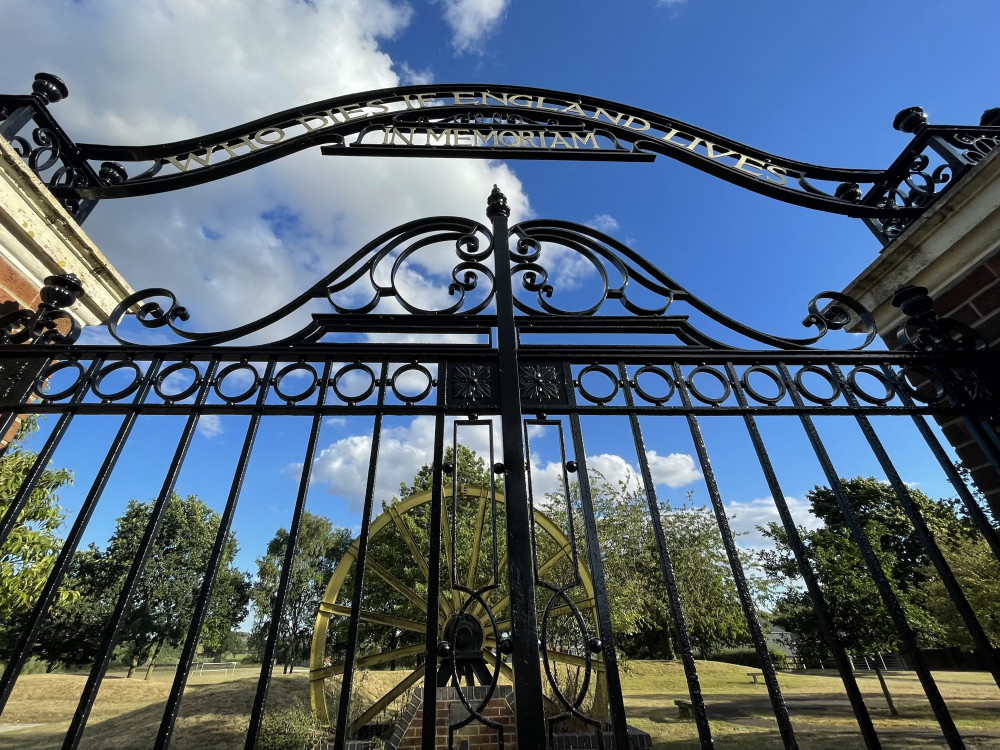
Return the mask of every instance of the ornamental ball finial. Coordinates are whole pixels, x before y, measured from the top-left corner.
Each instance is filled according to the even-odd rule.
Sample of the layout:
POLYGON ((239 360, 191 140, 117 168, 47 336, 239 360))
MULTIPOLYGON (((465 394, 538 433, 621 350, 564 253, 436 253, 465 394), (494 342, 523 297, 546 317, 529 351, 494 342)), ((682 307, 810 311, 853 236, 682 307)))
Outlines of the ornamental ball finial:
POLYGON ((897 287, 890 303, 908 317, 914 317, 933 311, 933 302, 929 296, 927 288, 908 284, 897 287))
POLYGON ((1000 126, 1000 107, 994 107, 984 111, 981 117, 980 126, 1000 126))
POLYGON ((109 184, 114 185, 121 184, 127 179, 128 175, 126 170, 119 162, 103 162, 100 167, 99 174, 100 178, 109 184))
POLYGON ((493 189, 488 199, 486 213, 487 217, 492 219, 496 215, 510 216, 510 210, 505 196, 495 183, 493 189))
POLYGON ((35 75, 32 86, 32 90, 34 94, 42 99, 46 103, 54 103, 66 98, 69 94, 67 85, 58 77, 52 74, 41 72, 35 75))
POLYGON ((40 297, 42 302, 54 308, 61 309, 69 307, 86 294, 79 279, 74 273, 49 276, 44 281, 44 285, 40 291, 40 297))
POLYGON ((893 128, 904 133, 914 133, 927 122, 927 115, 921 107, 915 106, 900 111, 895 117, 893 121, 893 128))

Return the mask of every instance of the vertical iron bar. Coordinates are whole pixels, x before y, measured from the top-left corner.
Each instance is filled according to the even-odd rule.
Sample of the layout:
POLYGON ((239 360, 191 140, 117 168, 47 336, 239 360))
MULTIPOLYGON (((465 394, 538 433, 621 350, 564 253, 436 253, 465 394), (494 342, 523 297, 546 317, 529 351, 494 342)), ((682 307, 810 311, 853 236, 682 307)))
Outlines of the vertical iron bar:
POLYGON ((761 668, 784 746, 788 750, 797 750, 798 746, 763 632, 758 619, 755 605, 749 591, 744 572, 729 524, 726 510, 720 494, 697 417, 691 412, 692 404, 685 379, 679 363, 672 364, 675 383, 686 411, 686 417, 708 490, 743 610, 754 644, 761 662, 761 668))
POLYGON ((55 451, 66 432, 76 412, 75 406, 79 404, 85 396, 94 373, 99 370, 105 359, 104 355, 96 357, 80 382, 76 390, 42 448, 38 453, 34 463, 22 482, 21 486, 8 507, 0 523, 0 547, 2 547, 17 524, 18 517, 47 467, 55 451))
MULTIPOLYGON (((91 670, 63 744, 63 750, 76 750, 82 737, 88 719, 102 681, 110 662, 123 620, 150 554, 157 534, 200 417, 199 407, 205 403, 218 363, 218 359, 213 359, 208 363, 192 412, 189 416, 180 438, 159 495, 154 505, 135 558, 119 594, 114 612, 103 633, 97 659, 91 670)), ((152 380, 154 376, 151 371, 148 377, 152 380)))
MULTIPOLYGON (((139 408, 145 399, 154 379, 153 375, 160 367, 163 358, 159 357, 152 360, 133 401, 133 407, 125 416, 61 549, 57 559, 14 651, 14 655, 7 665, 0 680, 0 714, 5 707, 17 678, 30 656, 31 650, 49 608, 69 567, 91 517, 113 471, 139 414, 139 408)), ((86 381, 80 385, 84 389, 89 388, 90 382, 86 381)))
POLYGON ((627 406, 634 443, 650 510, 652 525, 671 611, 674 621, 694 717, 702 750, 711 750, 714 745, 699 678, 693 655, 678 587, 663 526, 654 483, 648 461, 642 428, 636 413, 632 386, 625 363, 619 361, 619 371, 627 406))
MULTIPOLYGON (((623 694, 617 659, 606 587, 606 581, 589 481, 584 441, 578 412, 572 411, 569 416, 575 457, 578 467, 578 482, 590 570, 594 587, 600 636, 602 641, 613 734, 616 749, 623 750, 629 749, 629 734, 623 700, 623 694)), ((571 405, 576 407, 575 391, 571 405)))
MULTIPOLYGON (((909 657, 949 746, 953 750, 964 750, 965 746, 916 640, 915 635, 869 541, 844 493, 840 480, 812 419, 807 413, 801 412, 799 417, 815 454, 819 461, 853 539, 858 546, 870 574, 879 592, 887 611, 903 642, 904 653, 909 657)), ((786 364, 779 362, 778 367, 795 406, 799 409, 806 408, 786 364)))
MULTIPOLYGON (((960 496, 967 511, 986 540, 997 559, 1000 561, 1000 537, 973 496, 924 417, 913 413, 912 418, 921 435, 946 474, 950 482, 960 496)), ((908 407, 914 407, 914 402, 905 391, 897 387, 896 392, 902 403, 908 407)), ((889 365, 883 365, 882 369, 891 383, 899 380, 889 365)))
POLYGON ((439 607, 432 606, 432 602, 439 602, 440 586, 442 530, 442 465, 443 455, 445 387, 438 388, 438 411, 435 418, 434 444, 432 462, 431 512, 429 538, 428 588, 427 625, 425 645, 425 667, 422 718, 422 750, 436 750, 437 685, 436 676, 438 637, 438 617, 439 607))
POLYGON ((732 362, 727 362, 726 367, 748 431, 787 537, 789 545, 818 617, 821 628, 835 661, 867 748, 877 750, 882 747, 868 709, 853 672, 853 668, 843 643, 837 634, 833 618, 811 564, 805 547, 789 509, 768 454, 754 416, 748 411, 749 405, 732 362))
POLYGON ((244 746, 246 750, 254 750, 260 730, 272 673, 272 664, 279 634, 286 596, 290 580, 299 530, 304 512, 319 435, 323 420, 322 408, 325 404, 333 361, 327 360, 319 384, 317 402, 307 443, 292 520, 290 524, 281 571, 260 673, 244 746))
POLYGON ((519 378, 517 331, 515 327, 508 224, 509 209, 499 189, 495 188, 486 211, 492 225, 495 272, 495 293, 497 308, 497 346, 504 468, 504 488, 506 499, 507 543, 513 643, 512 664, 514 668, 517 740, 519 750, 542 749, 545 745, 545 730, 534 582, 534 564, 531 540, 532 524, 525 470, 525 452, 521 426, 522 414, 519 378))
MULTIPOLYGON (((336 748, 346 747, 350 702, 361 610, 365 568, 378 461, 383 414, 381 407, 376 414, 372 435, 371 450, 361 527, 358 538, 358 549, 355 561, 354 589, 352 593, 352 606, 349 621, 347 641, 342 679, 334 746, 336 748)), ((384 403, 385 388, 388 375, 387 369, 388 363, 383 361, 378 385, 379 391, 377 402, 380 406, 384 403)))
POLYGON ((848 403, 855 410, 855 419, 876 457, 925 550, 966 627, 976 647, 996 682, 1000 687, 1000 664, 990 640, 987 636, 926 523, 866 415, 861 412, 859 403, 838 365, 831 362, 830 366, 848 403))
POLYGON ((183 694, 197 647, 204 621, 207 616, 209 602, 228 539, 233 519, 246 475, 247 468, 262 416, 262 411, 277 361, 272 357, 268 362, 262 379, 254 413, 250 417, 243 446, 234 473, 232 484, 220 522, 203 581, 195 606, 185 642, 179 659, 170 693, 167 700, 154 746, 155 750, 165 750, 171 741, 183 694))

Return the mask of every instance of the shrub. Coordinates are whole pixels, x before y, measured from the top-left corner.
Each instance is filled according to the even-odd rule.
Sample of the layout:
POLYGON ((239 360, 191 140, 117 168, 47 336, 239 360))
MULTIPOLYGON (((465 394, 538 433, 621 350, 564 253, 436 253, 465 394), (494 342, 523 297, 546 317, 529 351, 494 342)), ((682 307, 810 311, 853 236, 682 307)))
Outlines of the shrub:
POLYGON ((258 739, 257 746, 258 750, 302 750, 313 746, 319 737, 318 728, 311 712, 299 706, 293 706, 271 711, 265 714, 258 739))
MULTIPOLYGON (((750 649, 744 649, 721 653, 715 656, 714 660, 719 662, 742 665, 759 669, 763 668, 756 650, 750 649)), ((776 669, 785 669, 787 666, 788 656, 782 652, 771 650, 769 652, 772 661, 776 669)))

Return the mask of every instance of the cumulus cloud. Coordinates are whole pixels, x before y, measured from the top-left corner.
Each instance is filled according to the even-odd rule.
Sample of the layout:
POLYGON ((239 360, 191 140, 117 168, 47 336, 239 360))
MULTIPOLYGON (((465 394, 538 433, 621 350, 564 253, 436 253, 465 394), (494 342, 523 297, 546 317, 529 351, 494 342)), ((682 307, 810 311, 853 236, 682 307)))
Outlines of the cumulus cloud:
MULTIPOLYGON (((434 417, 420 415, 407 424, 393 426, 382 430, 375 488, 376 509, 381 501, 387 501, 398 494, 401 483, 409 484, 422 466, 429 463, 433 454, 434 432, 434 417)), ((348 499, 355 511, 363 506, 372 446, 371 433, 346 435, 331 442, 318 453, 313 469, 312 482, 325 486, 326 491, 348 499)), ((489 434, 486 429, 460 428, 459 441, 485 459, 489 457, 489 434)), ((286 473, 297 478, 301 471, 301 464, 292 464, 286 468, 286 473)), ((500 435, 494 431, 495 460, 500 460, 500 435)), ((448 419, 445 428, 446 441, 451 439, 453 420, 448 419)))
POLYGON ((693 457, 688 454, 672 453, 662 457, 655 451, 648 451, 647 456, 651 473, 656 484, 662 484, 672 488, 679 488, 701 479, 702 473, 696 467, 693 457))
MULTIPOLYGON (((41 0, 7 7, 4 21, 11 28, 46 29, 47 45, 40 49, 28 33, 4 40, 10 63, 0 73, 0 89, 26 92, 37 69, 63 76, 70 88, 70 98, 53 106, 53 112, 76 141, 121 144, 158 143, 204 135, 281 110, 340 95, 430 79, 428 74, 394 61, 380 45, 405 32, 413 13, 408 4, 391 0, 315 0, 310 3, 262 0, 250 11, 237 0, 152 0, 148 3, 64 3, 57 0, 41 0), (225 18, 225 33, 220 35, 217 20, 225 18)), ((495 182, 506 192, 514 220, 530 215, 528 200, 516 175, 505 165, 485 161, 325 157, 313 149, 211 184, 156 196, 102 201, 84 228, 134 288, 165 287, 173 290, 192 315, 190 330, 222 330, 260 317, 295 297, 367 241, 395 225, 430 215, 464 215, 482 220, 489 191, 495 182)), ((473 10, 457 8, 454 17, 464 33, 470 33, 473 10)), ((482 24, 501 14, 481 8, 482 24)))
POLYGON ((453 32, 452 45, 460 53, 474 51, 479 44, 494 31, 499 24, 507 4, 507 0, 438 0, 443 7, 443 18, 453 32))
MULTIPOLYGON (((739 539, 740 546, 767 547, 773 546, 773 542, 762 535, 757 528, 772 522, 781 523, 773 496, 757 498, 746 501, 736 501, 724 503, 728 514, 735 517, 730 521, 733 531, 745 533, 739 539)), ((811 513, 808 501, 787 495, 785 499, 796 525, 814 529, 822 525, 822 521, 811 513)))

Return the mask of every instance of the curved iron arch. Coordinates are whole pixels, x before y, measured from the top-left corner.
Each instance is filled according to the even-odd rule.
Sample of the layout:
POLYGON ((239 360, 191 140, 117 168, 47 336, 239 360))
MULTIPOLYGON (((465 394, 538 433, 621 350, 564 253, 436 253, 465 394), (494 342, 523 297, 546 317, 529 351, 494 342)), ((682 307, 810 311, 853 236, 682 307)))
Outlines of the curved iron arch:
MULTIPOLYGON (((76 155, 85 162, 105 161, 98 176, 72 184, 53 185, 54 192, 85 200, 147 195, 211 182, 319 144, 326 154, 521 159, 599 159, 653 161, 658 155, 671 158, 749 190, 792 204, 855 217, 904 220, 914 219, 952 176, 947 170, 930 173, 914 154, 905 153, 885 170, 826 167, 782 157, 652 111, 601 98, 541 88, 490 84, 432 84, 372 90, 336 97, 280 112, 227 129, 185 140, 145 146, 76 144, 76 155), (385 143, 386 134, 409 128, 433 133, 438 145, 405 143, 385 143), (477 130, 489 135, 485 145, 470 141, 447 143, 449 132, 477 130), (153 162, 138 174, 121 165, 153 162), (818 188, 817 182, 838 183, 838 187, 818 188), (580 140, 595 146, 604 145, 585 148, 574 147, 580 140), (531 147, 521 136, 531 132, 531 147), (545 148, 547 131, 554 146, 545 148), (514 134, 501 140, 499 133, 514 134)), ((975 137, 996 142, 1000 127, 963 128, 975 137)))

